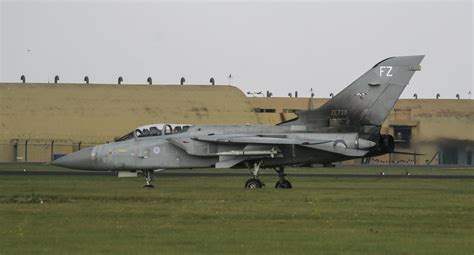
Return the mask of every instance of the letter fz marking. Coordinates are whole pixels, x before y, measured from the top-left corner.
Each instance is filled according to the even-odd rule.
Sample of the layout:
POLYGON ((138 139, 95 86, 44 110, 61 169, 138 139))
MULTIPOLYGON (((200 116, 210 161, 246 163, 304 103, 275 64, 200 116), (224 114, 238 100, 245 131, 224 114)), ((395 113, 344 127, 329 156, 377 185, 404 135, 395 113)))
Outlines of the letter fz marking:
POLYGON ((383 76, 384 75, 388 77, 392 77, 391 70, 392 72, 392 66, 380 66, 379 71, 379 76, 383 76))

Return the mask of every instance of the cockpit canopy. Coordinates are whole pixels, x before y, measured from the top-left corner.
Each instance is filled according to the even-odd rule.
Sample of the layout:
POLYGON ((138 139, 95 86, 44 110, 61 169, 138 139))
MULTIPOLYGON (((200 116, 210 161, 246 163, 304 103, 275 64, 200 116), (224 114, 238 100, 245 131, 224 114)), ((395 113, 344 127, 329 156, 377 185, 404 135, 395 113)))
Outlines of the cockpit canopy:
POLYGON ((185 132, 192 126, 189 124, 151 124, 149 125, 141 126, 121 137, 114 139, 114 141, 122 141, 129 140, 135 138, 147 137, 154 136, 158 136, 176 134, 185 132))

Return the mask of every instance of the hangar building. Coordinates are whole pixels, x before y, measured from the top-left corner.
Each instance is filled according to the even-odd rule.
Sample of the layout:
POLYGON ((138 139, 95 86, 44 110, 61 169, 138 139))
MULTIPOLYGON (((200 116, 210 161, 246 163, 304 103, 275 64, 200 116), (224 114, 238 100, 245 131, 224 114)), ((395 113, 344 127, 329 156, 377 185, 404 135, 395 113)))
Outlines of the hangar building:
MULTIPOLYGON (((139 126, 154 123, 210 124, 275 124, 295 117, 294 111, 316 108, 329 99, 308 98, 246 97, 244 93, 234 86, 184 85, 123 85, 101 84, 71 84, 1 83, 0 91, 0 162, 47 162, 58 156, 91 146, 109 141, 139 126)), ((363 162, 374 164, 449 164, 472 165, 474 154, 474 100, 428 99, 400 99, 383 125, 383 132, 391 134, 397 139, 397 150, 416 152, 426 154, 422 156, 402 155, 387 155, 363 162)))
MULTIPOLYGON (((371 160, 371 163, 384 164, 446 164, 473 165, 474 157, 474 100, 448 99, 400 99, 396 104, 382 127, 382 133, 393 135, 396 141, 396 150, 410 152, 425 154, 421 156, 393 154, 388 154, 371 160)), ((294 112, 299 110, 316 109, 329 99, 293 98, 254 98, 248 98, 256 113, 259 123, 271 124, 295 118, 294 112)))

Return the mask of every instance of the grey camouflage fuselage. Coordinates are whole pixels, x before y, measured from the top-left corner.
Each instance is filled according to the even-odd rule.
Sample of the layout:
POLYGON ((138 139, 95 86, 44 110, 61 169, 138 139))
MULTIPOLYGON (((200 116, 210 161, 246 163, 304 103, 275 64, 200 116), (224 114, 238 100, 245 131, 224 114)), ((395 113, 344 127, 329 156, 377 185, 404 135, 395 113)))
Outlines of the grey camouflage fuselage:
POLYGON ((380 62, 318 109, 297 112, 297 118, 274 126, 252 125, 191 125, 186 131, 166 134, 140 137, 141 131, 135 131, 126 139, 85 149, 65 156, 53 162, 53 164, 76 169, 124 171, 187 168, 207 168, 211 167, 222 168, 241 167, 250 168, 256 161, 262 167, 302 166, 316 164, 324 164, 357 158, 370 157, 392 152, 394 148, 393 136, 380 134, 381 126, 414 73, 420 69, 420 64, 424 56, 391 57, 380 62))

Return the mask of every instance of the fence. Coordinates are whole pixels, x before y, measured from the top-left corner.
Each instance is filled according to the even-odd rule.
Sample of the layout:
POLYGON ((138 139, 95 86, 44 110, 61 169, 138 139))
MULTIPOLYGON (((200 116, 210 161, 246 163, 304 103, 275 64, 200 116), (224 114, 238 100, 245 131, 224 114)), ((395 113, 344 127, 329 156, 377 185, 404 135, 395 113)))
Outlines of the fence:
POLYGON ((0 143, 0 162, 4 163, 17 162, 33 162, 37 163, 50 162, 66 154, 74 152, 82 149, 98 145, 101 143, 84 143, 80 141, 78 142, 46 140, 14 140, 9 143, 0 143))
MULTIPOLYGON (((33 163, 43 163, 50 162, 66 154, 81 150, 82 149, 95 146, 104 143, 87 143, 79 141, 75 142, 60 140, 12 140, 9 142, 0 143, 0 163, 22 163, 26 162, 33 163)), ((395 160, 389 154, 384 156, 373 158, 367 158, 360 160, 356 160, 348 162, 350 164, 386 165, 420 165, 453 164, 472 165, 474 156, 472 149, 467 149, 461 152, 461 156, 456 152, 456 157, 463 156, 463 160, 458 160, 454 163, 449 161, 443 160, 439 151, 435 151, 435 154, 428 154, 420 159, 415 155, 403 155, 395 160)))

